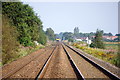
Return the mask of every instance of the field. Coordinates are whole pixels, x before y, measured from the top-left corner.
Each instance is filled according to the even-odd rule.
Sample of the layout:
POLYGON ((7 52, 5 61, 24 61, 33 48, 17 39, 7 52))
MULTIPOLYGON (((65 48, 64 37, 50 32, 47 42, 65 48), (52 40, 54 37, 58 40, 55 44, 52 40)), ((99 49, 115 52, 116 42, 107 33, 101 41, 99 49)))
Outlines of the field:
POLYGON ((105 44, 105 48, 108 49, 112 49, 118 51, 118 42, 106 42, 105 44))
POLYGON ((89 45, 86 45, 86 44, 82 42, 77 42, 79 43, 73 43, 72 46, 76 46, 75 47, 80 49, 87 53, 96 57, 110 63, 116 66, 120 66, 118 65, 119 61, 118 54, 118 48, 119 50, 118 46, 118 42, 105 42, 105 49, 91 48, 87 46, 89 45))

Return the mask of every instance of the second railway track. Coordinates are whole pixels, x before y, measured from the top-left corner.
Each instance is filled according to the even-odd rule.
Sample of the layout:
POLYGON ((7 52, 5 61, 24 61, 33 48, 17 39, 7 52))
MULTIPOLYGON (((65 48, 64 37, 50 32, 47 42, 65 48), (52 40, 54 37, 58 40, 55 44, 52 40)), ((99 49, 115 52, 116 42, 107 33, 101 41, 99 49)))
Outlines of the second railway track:
POLYGON ((68 54, 70 55, 68 56, 72 56, 70 57, 74 59, 73 60, 76 64, 82 75, 83 75, 84 79, 88 79, 92 78, 99 79, 103 79, 107 80, 105 79, 110 80, 120 80, 120 78, 116 75, 107 70, 101 66, 97 64, 93 61, 87 57, 83 55, 81 55, 83 54, 79 52, 69 46, 65 44, 64 46, 63 44, 63 46, 68 54))
POLYGON ((2 79, 7 79, 9 80, 10 78, 13 79, 19 79, 23 78, 25 79, 29 78, 30 79, 34 79, 39 72, 39 71, 42 67, 44 63, 50 54, 51 54, 55 47, 55 44, 54 46, 46 47, 44 51, 43 49, 42 52, 37 51, 39 52, 35 53, 30 54, 30 57, 29 55, 25 57, 24 58, 14 62, 10 64, 6 65, 2 68, 2 74, 3 72, 2 79))

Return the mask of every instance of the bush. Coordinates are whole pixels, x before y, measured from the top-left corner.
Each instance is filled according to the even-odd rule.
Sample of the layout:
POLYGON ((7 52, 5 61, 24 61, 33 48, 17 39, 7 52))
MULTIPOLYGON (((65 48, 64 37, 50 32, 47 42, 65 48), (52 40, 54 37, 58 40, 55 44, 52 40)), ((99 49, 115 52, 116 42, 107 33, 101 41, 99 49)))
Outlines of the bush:
POLYGON ((70 39, 67 40, 70 42, 74 42, 74 40, 70 38, 70 39))
MULTIPOLYGON (((75 47, 80 49, 87 53, 99 58, 111 63, 118 67, 120 67, 120 45, 118 46, 119 50, 118 49, 118 54, 116 54, 113 52, 109 51, 109 52, 105 50, 96 48, 89 48, 85 46, 81 46, 76 43, 75 43, 71 46, 75 46, 75 47)), ((91 44, 91 46, 94 46, 94 44, 91 44)))
POLYGON ((93 42, 92 44, 91 42, 90 47, 95 48, 95 44, 93 42))
POLYGON ((23 37, 22 39, 21 37, 20 43, 24 45, 25 46, 33 46, 33 42, 32 42, 30 37, 23 37))
POLYGON ((39 38, 38 42, 43 45, 45 45, 47 41, 47 38, 43 31, 42 30, 40 36, 39 34, 39 38), (41 34, 42 34, 42 35, 41 36, 41 34))
POLYGON ((120 59, 118 57, 114 58, 111 62, 113 63, 111 64, 114 64, 118 67, 120 68, 120 59))
POLYGON ((3 64, 7 63, 9 60, 13 60, 11 59, 17 55, 18 54, 14 51, 16 51, 19 45, 18 41, 17 40, 17 36, 19 35, 15 27, 14 26, 10 26, 12 25, 8 22, 10 22, 7 17, 6 18, 3 14, 2 20, 3 24, 2 22, 2 60, 3 64))

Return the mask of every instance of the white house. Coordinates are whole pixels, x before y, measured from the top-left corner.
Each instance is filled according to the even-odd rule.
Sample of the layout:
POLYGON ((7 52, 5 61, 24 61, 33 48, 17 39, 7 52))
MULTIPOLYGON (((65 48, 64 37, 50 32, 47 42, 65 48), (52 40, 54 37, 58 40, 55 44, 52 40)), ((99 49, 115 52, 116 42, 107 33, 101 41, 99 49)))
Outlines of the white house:
POLYGON ((74 39, 77 41, 82 41, 82 39, 74 39))

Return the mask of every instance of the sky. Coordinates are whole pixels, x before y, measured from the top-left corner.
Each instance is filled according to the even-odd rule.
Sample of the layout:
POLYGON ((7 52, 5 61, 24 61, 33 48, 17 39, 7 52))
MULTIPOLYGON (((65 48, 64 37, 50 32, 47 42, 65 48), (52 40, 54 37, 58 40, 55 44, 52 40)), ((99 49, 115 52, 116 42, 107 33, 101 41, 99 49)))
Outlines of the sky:
POLYGON ((55 33, 66 32, 73 32, 73 31, 75 27, 79 27, 79 31, 85 33, 94 32, 98 29, 105 30, 103 31, 107 33, 110 32, 114 34, 114 35, 118 33, 118 3, 116 2, 24 2, 24 4, 28 4, 32 7, 35 12, 36 13, 38 14, 40 18, 43 23, 43 29, 45 30, 50 27, 54 30, 55 33))

